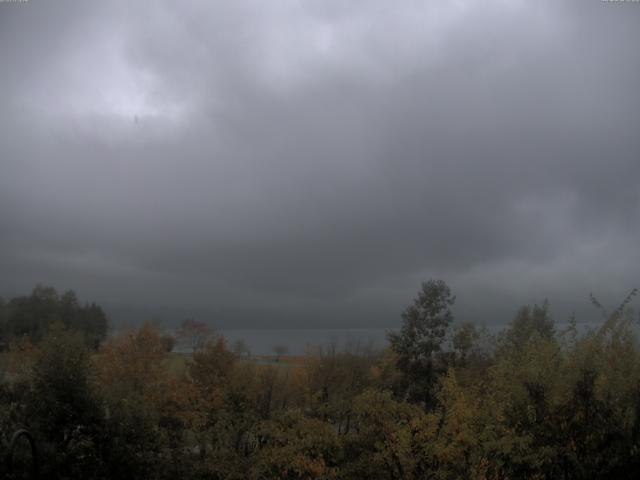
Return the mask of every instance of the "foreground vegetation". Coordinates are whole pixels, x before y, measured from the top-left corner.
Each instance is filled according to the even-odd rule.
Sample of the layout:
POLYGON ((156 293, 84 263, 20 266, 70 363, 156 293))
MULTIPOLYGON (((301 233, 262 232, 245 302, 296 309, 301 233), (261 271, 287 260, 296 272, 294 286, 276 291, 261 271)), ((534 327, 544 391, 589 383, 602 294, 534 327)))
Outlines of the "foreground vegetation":
POLYGON ((401 331, 389 336, 389 346, 383 353, 356 347, 342 351, 330 347, 309 352, 299 369, 257 364, 239 358, 219 336, 197 345, 195 353, 175 369, 175 356, 167 352, 166 341, 150 324, 105 341, 96 352, 85 331, 59 318, 47 325, 47 334, 14 337, 6 357, 4 380, 0 385, 0 422, 4 432, 22 425, 32 430, 41 448, 44 478, 255 479, 560 479, 635 478, 640 472, 640 350, 627 300, 613 312, 603 312, 603 324, 594 331, 579 333, 574 322, 564 331, 556 331, 547 304, 522 308, 502 333, 492 339, 471 324, 452 325, 451 307, 455 299, 444 282, 425 282, 413 304, 403 313, 401 331))

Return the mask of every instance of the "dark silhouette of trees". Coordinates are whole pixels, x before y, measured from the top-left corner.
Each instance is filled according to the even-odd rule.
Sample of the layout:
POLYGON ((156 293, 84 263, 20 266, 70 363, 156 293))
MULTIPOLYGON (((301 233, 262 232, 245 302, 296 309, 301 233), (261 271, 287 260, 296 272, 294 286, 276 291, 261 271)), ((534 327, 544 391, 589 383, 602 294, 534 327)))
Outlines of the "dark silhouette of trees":
POLYGON ((210 327, 205 323, 191 318, 189 319, 185 319, 176 330, 176 338, 186 347, 192 352, 195 352, 205 347, 205 346, 212 338, 214 334, 210 327))
POLYGON ((434 405, 435 398, 434 391, 438 378, 446 369, 445 355, 440 355, 453 317, 451 308, 456 301, 448 285, 443 280, 431 280, 422 283, 421 288, 413 302, 402 314, 403 323, 400 332, 388 334, 390 346, 397 357, 397 368, 403 374, 398 387, 400 393, 412 402, 421 402, 428 409, 434 405))
POLYGON ((39 342, 47 333, 51 326, 57 323, 63 325, 66 329, 81 333, 87 345, 93 349, 97 349, 99 345, 106 337, 108 326, 108 320, 102 308, 95 303, 81 304, 72 290, 59 294, 54 288, 37 285, 29 296, 17 297, 0 306, 0 330, 5 345, 9 342, 11 337, 27 336, 34 342, 39 342))
POLYGON ((520 308, 512 321, 504 333, 503 339, 505 346, 516 350, 520 350, 528 343, 537 338, 544 339, 550 339, 554 337, 555 333, 555 329, 554 322, 550 315, 548 301, 545 300, 541 306, 534 304, 533 306, 527 305, 520 308))

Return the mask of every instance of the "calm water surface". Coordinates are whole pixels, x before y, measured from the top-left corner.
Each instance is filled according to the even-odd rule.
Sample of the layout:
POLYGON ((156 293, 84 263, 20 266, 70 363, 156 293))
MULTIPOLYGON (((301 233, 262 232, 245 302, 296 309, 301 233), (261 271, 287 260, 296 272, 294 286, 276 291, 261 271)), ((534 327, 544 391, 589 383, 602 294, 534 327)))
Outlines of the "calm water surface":
MULTIPOLYGON (((383 328, 355 329, 275 329, 219 329, 215 332, 222 334, 228 341, 229 348, 233 348, 235 342, 242 339, 253 355, 274 355, 274 347, 279 346, 285 347, 288 355, 302 355, 311 347, 335 345, 340 350, 349 345, 379 349, 388 346, 387 333, 396 330, 383 328)), ((582 332, 601 326, 601 322, 578 323, 578 330, 582 332)), ((490 335, 497 335, 506 325, 486 325, 486 332, 490 335)), ((569 325, 565 322, 556 322, 556 331, 560 332, 569 325)), ((185 351, 179 344, 174 351, 185 351)))

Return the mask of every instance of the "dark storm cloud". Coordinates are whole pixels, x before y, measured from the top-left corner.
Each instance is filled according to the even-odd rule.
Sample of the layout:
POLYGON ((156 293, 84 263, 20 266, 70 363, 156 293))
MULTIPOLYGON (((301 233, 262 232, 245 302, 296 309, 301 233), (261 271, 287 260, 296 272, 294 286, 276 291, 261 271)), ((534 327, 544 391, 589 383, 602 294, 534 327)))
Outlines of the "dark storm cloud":
POLYGON ((222 316, 253 324, 280 319, 300 326, 344 321, 360 325, 392 325, 422 279, 437 275, 451 282, 466 314, 501 316, 521 303, 549 298, 569 311, 593 289, 615 299, 638 282, 640 110, 640 58, 637 54, 639 6, 598 2, 467 2, 413 2, 392 6, 386 2, 195 2, 167 3, 55 2, 0 5, 0 55, 3 61, 0 130, 0 291, 22 292, 38 281, 77 289, 81 294, 111 304, 210 308, 222 316))

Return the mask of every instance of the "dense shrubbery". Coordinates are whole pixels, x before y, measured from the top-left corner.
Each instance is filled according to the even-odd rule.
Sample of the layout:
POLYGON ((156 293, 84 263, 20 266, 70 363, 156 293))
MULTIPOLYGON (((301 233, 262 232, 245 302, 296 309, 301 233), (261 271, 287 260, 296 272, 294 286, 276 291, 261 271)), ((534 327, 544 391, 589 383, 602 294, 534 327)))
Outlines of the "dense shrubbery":
POLYGON ((14 366, 0 390, 0 423, 27 426, 35 433, 42 448, 46 478, 267 479, 552 479, 635 478, 640 472, 640 350, 629 312, 620 307, 595 331, 579 334, 574 326, 557 333, 546 305, 521 308, 512 323, 491 342, 470 324, 452 329, 449 308, 454 300, 445 284, 429 281, 404 316, 403 330, 390 338, 390 348, 380 353, 354 348, 343 352, 329 347, 308 353, 301 368, 281 362, 277 366, 259 365, 230 352, 223 338, 214 338, 203 345, 180 371, 168 367, 171 357, 159 333, 150 326, 108 340, 97 353, 91 353, 81 334, 55 326, 36 347, 15 343, 8 356, 14 366))

